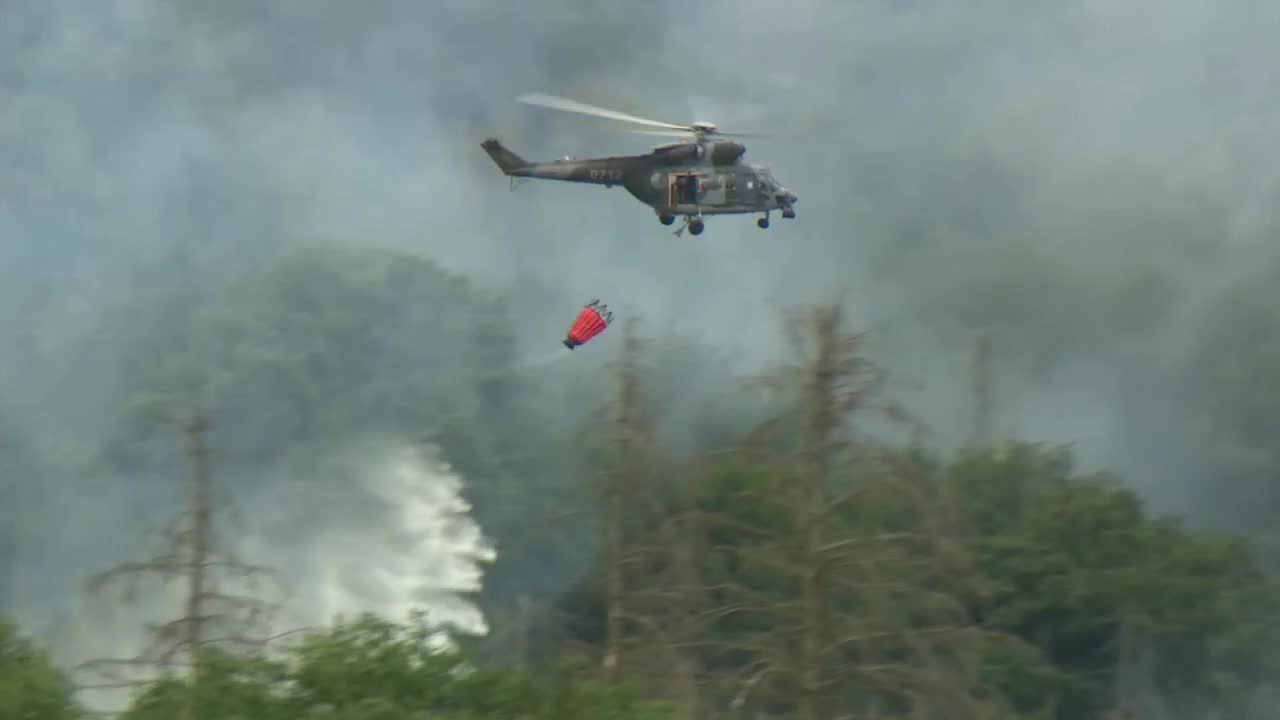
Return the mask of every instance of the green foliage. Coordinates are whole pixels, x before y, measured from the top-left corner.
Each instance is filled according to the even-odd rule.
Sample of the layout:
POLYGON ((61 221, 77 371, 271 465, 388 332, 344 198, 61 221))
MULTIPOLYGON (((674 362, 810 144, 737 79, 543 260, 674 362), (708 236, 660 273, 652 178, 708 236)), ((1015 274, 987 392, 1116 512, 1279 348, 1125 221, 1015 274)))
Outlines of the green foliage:
POLYGON ((212 379, 215 402, 230 416, 255 419, 253 430, 278 429, 267 436, 275 443, 327 437, 352 426, 370 429, 418 424, 459 407, 472 384, 458 381, 472 368, 508 361, 511 355, 478 345, 491 324, 501 319, 501 307, 426 260, 395 252, 360 252, 334 247, 316 247, 298 251, 260 274, 233 287, 200 313, 193 362, 218 372, 212 379))
POLYGON ((944 517, 949 499, 932 488, 913 462, 902 462, 873 443, 853 441, 844 422, 902 417, 880 390, 881 373, 861 356, 857 338, 844 334, 838 309, 823 307, 796 321, 811 332, 792 340, 809 351, 802 364, 774 377, 790 412, 763 424, 729 463, 703 485, 705 492, 723 495, 700 498, 699 518, 705 529, 707 614, 720 621, 709 623, 707 666, 753 678, 749 711, 781 712, 812 720, 834 714, 885 713, 898 717, 928 715, 944 707, 952 718, 986 718, 992 709, 987 699, 976 697, 981 639, 963 600, 963 547, 944 517))
POLYGON ((515 671, 473 666, 461 653, 442 647, 433 629, 416 620, 404 625, 366 616, 310 636, 279 661, 210 655, 194 688, 176 680, 160 681, 138 697, 120 720, 158 720, 178 717, 184 704, 190 701, 195 710, 194 720, 310 718, 332 720, 443 720, 594 720, 665 720, 671 716, 664 706, 641 700, 625 688, 600 686, 559 677, 546 681, 515 671))
POLYGON ((79 720, 86 716, 74 698, 73 688, 68 677, 53 665, 44 653, 37 649, 30 639, 20 634, 16 626, 4 618, 0 618, 0 718, 30 718, 40 720, 79 720))
POLYGON ((237 657, 215 649, 209 649, 202 652, 201 679, 193 686, 179 679, 167 678, 154 683, 137 696, 120 720, 167 720, 181 716, 180 709, 189 702, 194 710, 193 720, 232 718, 258 718, 268 720, 288 718, 289 705, 277 689, 288 680, 286 668, 280 663, 253 657, 237 657))
MULTIPOLYGON (((220 292, 203 298, 192 316, 178 322, 191 327, 185 338, 166 337, 140 350, 135 375, 133 411, 113 442, 118 461, 166 463, 176 473, 170 438, 157 436, 156 417, 181 415, 199 402, 214 419, 213 444, 226 475, 235 475, 234 466, 299 458, 299 466, 335 445, 385 433, 415 439, 426 436, 444 448, 445 459, 468 480, 466 493, 475 517, 498 548, 497 561, 489 570, 481 602, 485 610, 500 614, 521 592, 547 602, 590 562, 589 551, 579 540, 587 515, 565 516, 579 497, 573 441, 556 405, 541 401, 541 389, 516 374, 519 359, 504 303, 419 256, 387 249, 313 245, 298 248, 220 292), (547 422, 544 413, 555 411, 557 422, 547 422)), ((317 480, 312 498, 330 491, 317 480)))
MULTIPOLYGON (((1189 720, 1224 711, 1233 717, 1262 718, 1275 673, 1280 636, 1273 627, 1280 610, 1278 589, 1261 573, 1252 547, 1243 540, 1193 532, 1174 520, 1149 517, 1133 494, 1108 475, 1077 473, 1070 452, 1060 448, 1015 443, 998 449, 965 451, 942 464, 916 450, 882 455, 897 480, 877 488, 875 471, 832 477, 832 493, 857 492, 857 499, 827 526, 834 537, 852 541, 869 533, 912 533, 931 523, 936 530, 963 533, 970 553, 938 546, 936 556, 885 574, 892 556, 863 553, 880 574, 903 588, 880 605, 850 593, 832 608, 862 616, 866 626, 898 622, 917 630, 957 600, 970 603, 986 635, 979 684, 985 696, 1025 718, 1099 717, 1122 704, 1165 701, 1175 706, 1169 717, 1189 720), (935 511, 952 507, 947 498, 959 499, 959 514, 935 511), (931 484, 912 479, 922 474, 937 479, 931 484)), ((781 448, 764 446, 717 463, 696 485, 696 509, 702 528, 701 574, 707 590, 701 601, 711 617, 694 640, 703 671, 732 678, 748 670, 760 646, 752 638, 778 635, 795 628, 779 622, 780 608, 800 597, 795 568, 784 560, 787 537, 794 542, 801 529, 790 526, 791 479, 777 462, 781 448), (761 551, 769 538, 782 542, 778 549, 761 551)), ((583 605, 582 612, 604 613, 602 604, 583 605)))
MULTIPOLYGON (((591 651, 602 641, 605 604, 595 559, 594 471, 620 462, 600 424, 570 429, 613 395, 608 374, 575 370, 539 372, 539 386, 513 376, 518 359, 503 304, 423 259, 402 253, 313 246, 292 253, 199 306, 188 337, 166 336, 141 352, 142 405, 165 412, 193 401, 184 382, 203 382, 229 462, 271 459, 345 441, 356 432, 430 433, 468 482, 475 517, 499 548, 481 599, 494 636, 457 653, 436 649, 426 628, 365 618, 312 637, 279 663, 212 656, 193 694, 177 680, 156 684, 136 701, 131 720, 171 717, 192 696, 206 717, 414 718, 663 717, 665 712, 617 688, 574 682, 553 666, 565 644, 546 627, 565 625, 591 651), (519 609, 527 599, 571 617, 532 620, 519 609), (529 674, 477 665, 482 660, 535 663, 529 674)), ((822 520, 830 544, 928 534, 930 543, 847 553, 829 608, 863 627, 892 628, 901 639, 942 616, 974 615, 983 629, 980 691, 1026 718, 1089 718, 1153 694, 1177 707, 1171 718, 1262 717, 1256 707, 1279 673, 1278 594, 1243 541, 1191 531, 1172 520, 1152 518, 1114 478, 1078 473, 1064 450, 1020 444, 961 453, 945 462, 916 452, 893 452, 867 441, 862 464, 827 474, 826 492, 850 499, 822 520), (897 589, 879 595, 849 589, 868 577, 897 589)), ((761 421, 803 406, 794 386, 774 405, 745 394, 706 404, 700 394, 724 379, 713 357, 692 374, 681 364, 655 362, 641 373, 655 390, 657 450, 629 475, 654 474, 660 457, 664 476, 638 489, 625 519, 628 539, 649 554, 627 572, 633 596, 687 599, 690 580, 671 581, 673 559, 660 556, 675 526, 698 546, 694 565, 701 595, 663 628, 683 635, 681 652, 650 652, 659 665, 692 658, 710 706, 730 701, 762 651, 793 656, 794 613, 804 574, 797 571, 794 454, 801 425, 698 472, 669 471, 672 459, 738 443, 761 421)), ((1098 273, 1026 244, 1006 244, 901 270, 934 287, 938 267, 983 279, 940 301, 933 319, 950 330, 995 325, 1014 329, 1007 351, 1037 367, 1140 333, 1163 318, 1170 286, 1160 271, 1098 273)), ((1280 411, 1280 309, 1274 301, 1275 276, 1266 274, 1227 293, 1211 309, 1182 379, 1203 412, 1188 421, 1184 437, 1214 451, 1206 476, 1230 486, 1231 505, 1264 517, 1280 463, 1271 436, 1280 411)), ((874 658, 893 666, 912 652, 887 641, 867 652, 833 656, 847 670, 874 658)), ((928 648, 945 659, 930 669, 970 691, 962 650, 928 648)), ((703 350, 684 338, 668 338, 647 356, 686 358, 703 350)), ((750 709, 785 709, 787 689, 781 684, 750 709)), ((874 694, 855 687, 844 699, 854 708, 874 694)), ((661 680, 649 684, 656 694, 673 693, 661 680)))
POLYGON ((199 404, 213 416, 220 446, 236 448, 239 460, 263 457, 285 446, 330 441, 358 427, 364 433, 415 428, 418 433, 458 416, 476 416, 476 405, 493 399, 494 393, 480 394, 475 381, 484 374, 514 361, 501 303, 425 259, 401 252, 316 245, 299 248, 258 272, 203 300, 183 322, 190 330, 183 338, 162 338, 157 345, 138 349, 138 371, 128 432, 113 441, 113 451, 136 445, 150 436, 156 416, 180 416, 199 404))
POLYGON ((1187 708, 1230 708, 1242 718, 1251 698, 1245 688, 1256 689, 1275 665, 1278 634, 1272 627, 1280 607, 1276 588, 1260 573, 1250 547, 1242 540, 1190 533, 1172 520, 1147 519, 1134 495, 1103 476, 1074 476, 1062 451, 1017 445, 1003 451, 964 454, 946 469, 946 480, 957 485, 968 501, 978 533, 974 540, 991 593, 982 611, 986 627, 1011 634, 1032 646, 994 655, 988 661, 989 680, 1024 710, 1053 706, 1059 718, 1093 716, 1113 703, 1116 680, 1125 672, 1142 664, 1157 692, 1187 708))

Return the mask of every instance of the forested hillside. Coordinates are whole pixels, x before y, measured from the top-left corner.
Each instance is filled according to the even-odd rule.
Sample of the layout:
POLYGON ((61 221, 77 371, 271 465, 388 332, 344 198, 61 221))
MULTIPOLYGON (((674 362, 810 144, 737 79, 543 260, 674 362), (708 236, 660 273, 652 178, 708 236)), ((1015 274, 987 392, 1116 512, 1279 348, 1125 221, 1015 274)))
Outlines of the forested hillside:
MULTIPOLYGON (((803 308, 773 321, 795 351, 794 364, 723 390, 672 398, 663 355, 696 356, 697 344, 647 337, 632 323, 615 328, 592 350, 617 362, 519 362, 502 301, 410 254, 319 245, 297 251, 195 304, 187 333, 136 346, 131 398, 94 462, 133 477, 188 478, 197 458, 182 438, 191 418, 208 420, 208 486, 244 501, 264 497, 250 481, 305 483, 309 517, 340 533, 384 517, 386 496, 331 467, 338 452, 378 453, 374 438, 402 436, 452 465, 484 541, 469 540, 483 583, 441 584, 444 563, 421 568, 423 610, 441 609, 445 591, 473 597, 486 622, 455 627, 459 656, 439 649, 422 630, 409 616, 349 618, 293 635, 288 613, 267 623, 269 644, 225 643, 253 623, 224 607, 224 630, 190 634, 204 649, 191 695, 170 682, 138 695, 125 717, 173 717, 189 701, 199 717, 436 717, 595 716, 605 708, 621 717, 900 716, 1083 718, 1134 708, 1172 718, 1270 717, 1279 652, 1280 595, 1247 538, 1197 531, 1151 514, 1119 478, 1075 470, 1069 449, 1009 440, 942 453, 918 441, 920 419, 896 403, 888 377, 837 305, 803 308), (464 659, 483 671, 463 678, 448 670, 464 659)), ((1188 425, 1222 446, 1222 499, 1264 485, 1275 464, 1240 465, 1238 457, 1256 439, 1240 431, 1268 411, 1255 394, 1229 402, 1250 371, 1240 358, 1224 366, 1224 340, 1207 344, 1199 364, 1215 370, 1219 401, 1188 425)), ((5 707, 63 707, 71 683, 102 684, 101 676, 49 668, 26 641, 6 630, 5 707)), ((244 554, 243 536, 281 537, 264 528, 288 508, 248 513, 234 528, 214 503, 209 546, 244 554)), ((1255 341, 1280 317, 1250 299, 1248 283, 1224 295, 1222 303, 1245 304, 1255 341)), ((189 545, 151 569, 191 579, 189 545)), ((179 662, 187 633, 152 638, 179 662)), ((173 517, 193 496, 166 479, 173 517)), ((285 585, 305 576, 284 566, 285 585)))
POLYGON ((14 0, 0 10, 0 718, 309 719, 924 720, 1268 720, 1280 714, 1280 449, 1280 264, 1275 129, 1280 126, 1280 87, 1271 81, 1280 18, 1267 0, 959 3, 936 0, 767 0, 308 3, 14 0), (700 237, 677 236, 625 191, 541 181, 510 188, 479 144, 492 135, 529 160, 646 153, 655 140, 514 102, 524 92, 548 92, 649 117, 752 133, 746 155, 799 195, 798 217, 759 230, 749 217, 713 217, 700 237), (572 353, 559 343, 578 309, 594 297, 615 309, 615 324, 572 353))

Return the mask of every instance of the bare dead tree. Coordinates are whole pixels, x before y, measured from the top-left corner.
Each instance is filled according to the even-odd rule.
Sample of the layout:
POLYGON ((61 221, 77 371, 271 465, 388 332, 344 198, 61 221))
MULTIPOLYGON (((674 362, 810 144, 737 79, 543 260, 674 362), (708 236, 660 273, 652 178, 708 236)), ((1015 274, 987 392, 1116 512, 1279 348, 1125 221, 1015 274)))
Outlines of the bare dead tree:
MULTIPOLYGON (((106 682, 81 687, 102 688, 135 687, 153 681, 155 676, 139 678, 135 673, 149 670, 168 675, 179 669, 193 688, 201 678, 201 657, 203 649, 216 645, 238 652, 261 650, 271 638, 264 634, 275 605, 256 597, 223 590, 219 579, 230 576, 247 582, 253 591, 259 578, 276 574, 268 567, 246 563, 217 549, 209 448, 207 438, 211 425, 207 416, 198 412, 182 419, 179 425, 185 444, 184 452, 189 473, 186 511, 162 533, 166 543, 162 553, 147 560, 123 563, 90 577, 86 584, 89 592, 100 592, 113 585, 123 585, 126 601, 136 600, 139 583, 148 576, 167 582, 177 579, 185 583, 182 615, 147 628, 149 642, 136 657, 95 659, 84 663, 77 669, 102 676, 106 682)), ((185 717, 191 717, 192 710, 189 701, 184 709, 185 717)))
POLYGON ((606 621, 602 665, 607 681, 617 681, 620 677, 628 611, 626 579, 628 563, 633 562, 627 547, 627 527, 633 499, 651 485, 648 462, 652 460, 653 434, 652 419, 643 403, 638 361, 642 343, 637 336, 634 322, 628 322, 624 330, 624 342, 620 359, 615 366, 615 392, 610 423, 610 455, 608 468, 599 477, 598 487, 602 504, 601 539, 606 621))
POLYGON ((973 412, 970 442, 978 446, 986 446, 998 440, 996 424, 998 413, 998 381, 995 351, 995 341, 1000 329, 996 327, 986 327, 975 331, 974 342, 972 392, 973 412))
POLYGON ((19 543, 23 539, 19 519, 22 508, 17 483, 22 481, 2 476, 0 480, 0 612, 7 612, 11 610, 16 582, 19 554, 19 543))
POLYGON ((704 690, 710 679, 696 646, 711 628, 707 612, 710 607, 703 567, 706 530, 699 513, 696 480, 702 473, 695 460, 693 467, 671 468, 665 482, 654 489, 666 504, 656 509, 657 526, 647 544, 638 543, 640 551, 647 549, 651 561, 644 566, 647 576, 638 580, 633 595, 634 615, 642 620, 640 638, 647 641, 652 650, 657 671, 654 676, 678 701, 687 720, 700 720, 707 711, 704 690))
MULTIPOLYGON (((692 652, 680 649, 678 639, 684 637, 684 626, 674 620, 681 605, 671 600, 678 590, 672 568, 692 569, 696 561, 673 562, 673 548, 680 551, 681 516, 668 489, 675 486, 665 456, 659 451, 652 401, 645 388, 644 342, 638 336, 635 323, 627 323, 621 357, 611 366, 612 396, 599 422, 592 425, 583 447, 596 470, 591 478, 595 504, 557 503, 554 512, 538 512, 539 507, 528 507, 535 517, 524 527, 530 539, 564 532, 563 525, 576 515, 594 516, 597 522, 599 599, 604 631, 602 639, 580 643, 561 636, 556 643, 560 650, 598 655, 599 660, 588 674, 611 681, 639 682, 652 692, 678 701, 689 710, 689 718, 698 718, 697 668, 692 652)), ((522 595, 515 607, 498 610, 497 632, 486 644, 503 659, 526 657, 530 650, 529 635, 536 622, 539 632, 563 628, 573 614, 537 604, 522 595)), ((685 587, 696 584, 686 579, 685 587)))
POLYGON ((954 590, 967 569, 956 543, 950 543, 938 496, 893 453, 857 436, 846 423, 850 417, 909 422, 904 412, 881 396, 884 373, 862 355, 859 336, 843 333, 839 306, 821 306, 790 322, 794 347, 809 348, 804 362, 769 379, 790 401, 791 410, 760 428, 737 458, 764 479, 722 500, 731 507, 755 508, 762 522, 754 527, 723 514, 704 521, 733 527, 738 539, 732 545, 713 548, 735 572, 712 582, 716 600, 705 614, 722 619, 734 618, 760 629, 734 632, 728 639, 709 636, 703 644, 741 669, 730 707, 778 708, 803 720, 896 716, 966 718, 987 718, 987 709, 972 693, 981 636, 954 590))
POLYGON ((699 597, 702 589, 698 552, 700 533, 692 508, 694 497, 686 480, 695 474, 675 464, 660 450, 653 400, 644 389, 642 354, 645 343, 638 338, 634 323, 627 324, 621 357, 615 368, 607 469, 599 478, 606 626, 603 668, 606 679, 639 682, 653 694, 678 702, 689 720, 701 717, 701 669, 696 652, 690 649, 700 625, 694 620, 701 609, 699 597))

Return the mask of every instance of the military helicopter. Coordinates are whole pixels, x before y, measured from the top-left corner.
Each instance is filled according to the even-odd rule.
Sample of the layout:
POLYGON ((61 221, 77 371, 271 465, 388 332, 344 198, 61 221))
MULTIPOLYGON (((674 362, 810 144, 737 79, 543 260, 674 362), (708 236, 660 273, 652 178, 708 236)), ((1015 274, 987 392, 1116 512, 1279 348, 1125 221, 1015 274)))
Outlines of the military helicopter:
POLYGON ((650 128, 630 130, 642 134, 691 138, 687 141, 656 146, 648 154, 582 159, 565 158, 547 162, 528 162, 494 138, 484 140, 482 147, 514 185, 522 179, 535 178, 601 185, 607 188, 619 184, 638 200, 653 208, 662 224, 670 226, 680 214, 686 217, 686 223, 674 233, 678 236, 687 228, 692 235, 700 235, 705 228, 704 217, 714 215, 762 213, 757 226, 768 229, 771 212, 779 209, 783 218, 794 219, 797 195, 781 185, 766 167, 742 162, 746 146, 720 137, 753 137, 749 134, 721 132, 713 123, 701 122, 685 125, 656 121, 537 92, 516 98, 521 102, 558 110, 596 116, 650 128))

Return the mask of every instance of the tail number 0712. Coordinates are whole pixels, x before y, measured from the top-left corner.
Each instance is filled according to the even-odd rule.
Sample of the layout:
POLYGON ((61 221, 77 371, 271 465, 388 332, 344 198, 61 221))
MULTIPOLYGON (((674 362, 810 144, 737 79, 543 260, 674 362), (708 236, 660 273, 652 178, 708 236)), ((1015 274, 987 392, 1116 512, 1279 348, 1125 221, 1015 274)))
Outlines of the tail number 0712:
POLYGON ((615 181, 621 181, 623 177, 623 172, 619 169, 591 169, 588 173, 590 180, 615 181))

